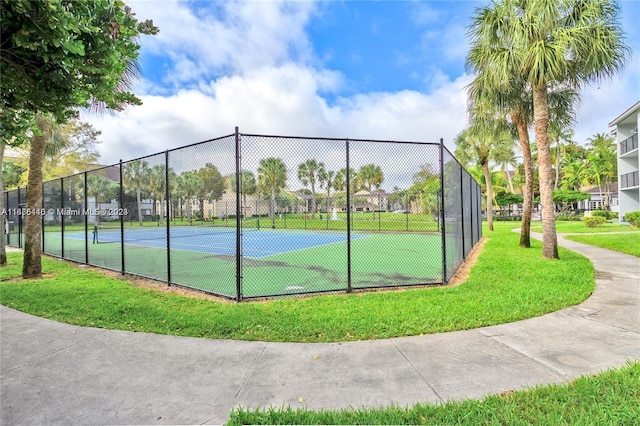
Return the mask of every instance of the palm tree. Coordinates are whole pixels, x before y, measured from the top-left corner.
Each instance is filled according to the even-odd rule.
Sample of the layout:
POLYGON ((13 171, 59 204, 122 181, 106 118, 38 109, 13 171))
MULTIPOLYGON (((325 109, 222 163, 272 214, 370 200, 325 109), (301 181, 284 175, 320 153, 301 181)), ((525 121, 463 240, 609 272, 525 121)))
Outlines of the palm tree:
POLYGON ((150 169, 147 183, 149 192, 152 194, 153 200, 153 214, 154 216, 158 215, 158 225, 162 225, 165 214, 166 172, 166 165, 155 165, 150 169), (158 213, 156 207, 158 195, 160 198, 160 212, 158 213))
MULTIPOLYGON (((358 176, 359 181, 365 189, 369 192, 369 196, 372 196, 372 191, 374 186, 378 191, 381 185, 384 180, 384 175, 381 168, 375 164, 371 163, 363 166, 359 169, 358 176)), ((375 210, 372 211, 373 219, 375 219, 375 210)), ((371 205, 373 203, 370 201, 371 205)))
POLYGON ((456 157, 462 162, 467 164, 474 163, 482 168, 486 186, 487 225, 489 230, 493 232, 493 226, 492 203, 493 197, 490 161, 495 161, 507 150, 511 149, 513 142, 511 138, 511 134, 507 131, 506 123, 499 120, 495 120, 491 121, 480 118, 478 121, 474 122, 466 129, 461 132, 457 137, 455 141, 457 147, 455 153, 456 157))
POLYGON ((616 142, 613 136, 602 133, 598 133, 588 139, 589 151, 587 158, 588 166, 586 170, 587 179, 589 182, 598 186, 604 209, 609 209, 610 185, 616 178, 617 174, 616 142))
MULTIPOLYGON (((256 194, 258 189, 255 176, 251 171, 247 170, 240 170, 241 193, 243 201, 243 205, 246 210, 247 207, 247 196, 250 195, 256 194)), ((230 186, 233 191, 237 193, 236 182, 236 175, 232 174, 230 178, 230 186)))
POLYGON ((586 172, 586 164, 582 161, 574 161, 570 163, 565 163, 563 167, 563 176, 561 180, 561 185, 562 189, 568 189, 572 190, 579 191, 583 184, 588 183, 586 172))
POLYGON ((320 187, 326 186, 326 191, 327 197, 326 202, 327 214, 331 206, 330 204, 331 200, 331 191, 334 187, 334 182, 336 173, 335 171, 325 170, 323 169, 319 176, 320 187))
MULTIPOLYGON (((38 129, 29 140, 30 149, 27 188, 27 207, 31 210, 42 208, 42 198, 43 164, 45 156, 65 148, 69 142, 52 116, 37 113, 35 117, 35 124, 38 129)), ((25 220, 25 234, 24 257, 22 274, 23 278, 29 278, 40 277, 42 273, 41 262, 41 254, 42 224, 40 215, 28 214, 25 220)))
POLYGON ((258 172, 258 186, 264 191, 269 191, 271 196, 270 201, 269 215, 272 222, 272 228, 275 228, 275 202, 277 193, 286 186, 287 172, 285 163, 280 158, 270 157, 260 161, 258 172))
POLYGON ((557 240, 553 204, 553 183, 548 135, 549 119, 548 88, 565 85, 577 89, 589 82, 610 77, 618 72, 630 54, 630 48, 624 44, 623 32, 618 20, 620 6, 613 0, 544 0, 534 1, 512 0, 494 1, 488 7, 480 8, 474 17, 471 27, 476 39, 483 38, 487 40, 483 46, 494 53, 484 66, 493 71, 488 78, 488 85, 497 88, 508 86, 513 79, 522 79, 532 90, 535 138, 539 148, 538 162, 541 199, 543 207, 543 258, 558 258, 557 240))
MULTIPOLYGON (((93 197, 94 199, 96 212, 96 225, 100 226, 100 216, 99 212, 100 208, 99 203, 103 200, 106 202, 112 200, 107 200, 113 193, 113 184, 106 176, 98 174, 92 174, 87 177, 87 184, 86 193, 87 197, 93 197)), ((80 192, 84 192, 84 181, 81 181, 76 188, 80 192)))
MULTIPOLYGON (((349 194, 351 199, 345 199, 346 205, 349 205, 354 196, 355 193, 360 186, 358 175, 353 168, 349 168, 349 194)), ((347 187, 347 171, 345 167, 336 173, 334 180, 334 186, 336 190, 341 191, 346 191, 347 187)))
POLYGON ((311 190, 312 200, 312 204, 311 208, 312 218, 315 218, 316 208, 316 204, 315 187, 316 183, 321 181, 321 177, 325 170, 324 163, 311 159, 299 164, 298 171, 298 177, 302 184, 305 186, 309 185, 311 190))
POLYGON ((189 223, 192 224, 192 207, 193 199, 196 195, 199 189, 202 187, 203 183, 202 179, 197 172, 193 171, 182 173, 178 178, 177 189, 183 196, 186 204, 187 216, 189 223))
POLYGON ((563 129, 558 127, 555 122, 551 122, 549 131, 550 139, 555 142, 555 148, 551 150, 551 155, 554 165, 555 173, 554 186, 554 190, 558 190, 561 183, 561 165, 565 156, 565 143, 571 143, 574 132, 570 129, 563 129))
POLYGON ((132 183, 135 188, 136 200, 139 225, 143 227, 143 221, 141 200, 142 190, 148 186, 149 174, 150 170, 147 162, 143 160, 134 160, 124 164, 123 169, 123 181, 128 181, 132 183))

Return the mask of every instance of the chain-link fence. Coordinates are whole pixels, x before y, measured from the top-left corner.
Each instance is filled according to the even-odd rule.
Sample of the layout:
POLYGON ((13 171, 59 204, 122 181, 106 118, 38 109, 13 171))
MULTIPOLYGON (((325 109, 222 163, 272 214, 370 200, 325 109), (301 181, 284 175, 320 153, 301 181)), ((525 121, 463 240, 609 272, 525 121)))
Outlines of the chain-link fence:
MULTIPOLYGON (((448 282, 481 235, 481 198, 479 185, 441 143, 429 143, 289 137, 237 133, 43 183, 43 251, 51 255, 239 300, 253 298, 373 288, 440 284, 448 282)), ((21 248, 24 243, 22 210, 27 196, 24 187, 5 193, 7 244, 21 248)))

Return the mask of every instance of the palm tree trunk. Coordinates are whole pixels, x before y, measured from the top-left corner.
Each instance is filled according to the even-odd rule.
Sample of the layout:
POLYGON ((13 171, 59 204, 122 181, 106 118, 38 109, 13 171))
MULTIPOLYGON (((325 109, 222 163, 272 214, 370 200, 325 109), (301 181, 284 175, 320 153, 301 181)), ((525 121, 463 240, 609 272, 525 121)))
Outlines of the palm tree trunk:
POLYGON ((529 137, 527 125, 521 111, 511 114, 512 121, 516 124, 523 158, 525 177, 525 186, 523 194, 523 207, 521 228, 519 246, 525 248, 530 248, 530 235, 531 219, 533 203, 533 167, 529 137))
POLYGON ((559 178, 560 172, 559 173, 560 152, 560 148, 559 143, 560 145, 560 139, 558 138, 556 142, 556 146, 555 165, 555 175, 554 186, 554 190, 558 189, 559 178))
POLYGON ((139 225, 143 227, 142 217, 141 198, 141 190, 139 184, 137 184, 136 189, 136 196, 137 206, 139 225))
MULTIPOLYGON (((512 180, 511 173, 503 166, 502 172, 506 175, 509 187, 511 193, 514 194, 515 192, 512 180)), ((511 210, 510 206, 509 209, 510 210, 511 210)))
POLYGON ((22 277, 26 279, 31 278, 38 278, 42 276, 41 254, 42 248, 41 242, 42 236, 42 219, 41 215, 43 191, 42 184, 43 177, 42 168, 45 150, 50 134, 49 121, 39 113, 36 117, 36 124, 41 134, 33 136, 30 146, 29 165, 27 189, 27 210, 25 228, 25 242, 24 249, 22 277))
MULTIPOLYGON (((0 220, 0 267, 7 265, 7 261, 5 245, 5 222, 4 218, 0 220)), ((4 211, 4 185, 2 175, 2 159, 4 155, 5 145, 3 142, 0 142, 0 212, 4 211)))
POLYGON ((271 193, 270 212, 269 211, 272 224, 272 229, 275 229, 275 189, 273 186, 271 189, 271 193))
POLYGON ((538 157, 539 177, 540 195, 542 206, 543 240, 543 244, 542 257, 548 259, 559 259, 558 250, 553 197, 553 177, 551 167, 549 142, 548 133, 549 119, 548 114, 547 91, 546 85, 533 85, 534 117, 534 124, 535 136, 538 147, 538 157))
POLYGON ((488 161, 482 164, 483 173, 485 178, 486 188, 486 196, 487 218, 487 226, 489 231, 493 231, 493 220, 492 216, 493 202, 492 204, 493 195, 492 191, 491 174, 489 168, 488 161))
POLYGON ((315 186, 313 185, 311 186, 312 194, 312 219, 315 219, 316 207, 317 209, 316 205, 315 186))

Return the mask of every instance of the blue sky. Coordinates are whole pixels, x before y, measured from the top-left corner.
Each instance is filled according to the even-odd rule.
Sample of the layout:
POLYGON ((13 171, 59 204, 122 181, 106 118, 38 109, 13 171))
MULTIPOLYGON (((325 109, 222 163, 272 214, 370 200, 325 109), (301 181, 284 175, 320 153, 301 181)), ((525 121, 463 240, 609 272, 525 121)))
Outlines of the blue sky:
MULTIPOLYGON (((466 92, 464 88, 473 78, 464 70, 467 48, 466 29, 475 8, 488 3, 477 1, 327 1, 315 2, 247 1, 233 2, 211 1, 140 0, 127 2, 140 19, 152 19, 161 31, 156 37, 141 37, 142 79, 134 90, 145 104, 111 116, 82 116, 103 132, 99 148, 102 163, 108 164, 231 133, 235 126, 248 133, 429 141, 443 139, 450 149, 454 150, 453 139, 466 125, 466 92)), ((613 80, 586 88, 583 92, 574 139, 581 144, 596 132, 609 132, 608 123, 640 99, 640 1, 621 1, 621 20, 634 54, 624 71, 613 80)))

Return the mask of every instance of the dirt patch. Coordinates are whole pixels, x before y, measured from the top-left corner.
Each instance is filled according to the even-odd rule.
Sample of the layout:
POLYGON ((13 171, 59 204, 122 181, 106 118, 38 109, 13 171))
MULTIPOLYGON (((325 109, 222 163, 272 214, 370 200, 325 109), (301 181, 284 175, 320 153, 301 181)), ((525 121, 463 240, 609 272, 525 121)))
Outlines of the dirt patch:
POLYGON ((477 259, 479 255, 483 250, 484 246, 488 240, 487 237, 482 237, 480 240, 469 253, 464 262, 460 266, 457 271, 449 281, 447 285, 450 286, 458 286, 463 283, 468 279, 469 273, 472 267, 477 263, 477 259))

